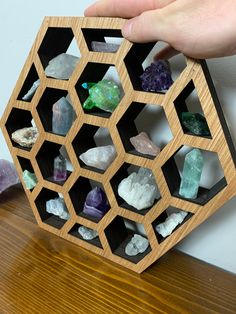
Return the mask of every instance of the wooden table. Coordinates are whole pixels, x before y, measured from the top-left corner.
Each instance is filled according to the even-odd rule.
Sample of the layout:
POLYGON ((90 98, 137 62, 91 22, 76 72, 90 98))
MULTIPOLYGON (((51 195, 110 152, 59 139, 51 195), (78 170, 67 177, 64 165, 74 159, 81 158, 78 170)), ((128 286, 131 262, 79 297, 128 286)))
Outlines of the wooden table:
POLYGON ((62 314, 67 313, 105 313, 136 313, 140 314, 151 313, 208 313, 236 313, 236 276, 177 251, 173 250, 168 253, 141 275, 136 274, 78 247, 43 230, 37 226, 28 202, 21 187, 15 187, 0 195, 0 314, 15 314, 38 313, 43 314, 58 313, 62 314))

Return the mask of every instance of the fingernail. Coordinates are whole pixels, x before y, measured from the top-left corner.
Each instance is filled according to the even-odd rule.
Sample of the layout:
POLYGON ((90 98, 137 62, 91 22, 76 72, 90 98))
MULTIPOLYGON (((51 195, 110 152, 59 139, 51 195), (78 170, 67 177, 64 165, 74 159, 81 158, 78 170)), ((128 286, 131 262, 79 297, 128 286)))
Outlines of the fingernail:
POLYGON ((127 21, 123 27, 122 32, 123 37, 130 37, 131 33, 132 33, 132 29, 133 21, 129 20, 130 21, 127 21))

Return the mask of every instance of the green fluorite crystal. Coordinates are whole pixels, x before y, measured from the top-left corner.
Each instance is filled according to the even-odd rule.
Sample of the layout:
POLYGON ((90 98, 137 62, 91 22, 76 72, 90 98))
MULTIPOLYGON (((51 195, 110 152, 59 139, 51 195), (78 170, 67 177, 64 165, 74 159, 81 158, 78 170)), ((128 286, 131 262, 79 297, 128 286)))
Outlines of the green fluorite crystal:
POLYGON ((117 84, 114 82, 110 80, 104 80, 106 79, 102 80, 97 83, 84 83, 83 82, 82 87, 89 90, 89 96, 86 100, 83 105, 83 108, 87 109, 91 109, 95 107, 96 107, 105 111, 109 112, 113 112, 117 106, 121 99, 120 90, 117 84))
POLYGON ((186 153, 184 164, 179 193, 179 194, 185 198, 190 198, 194 199, 197 198, 198 191, 202 172, 204 163, 203 157, 201 151, 198 149, 192 149, 187 155, 186 153))
POLYGON ((199 113, 186 112, 182 112, 181 117, 183 125, 190 131, 194 134, 197 135, 204 136, 208 136, 210 135, 210 131, 207 124, 205 117, 199 113))
POLYGON ((28 171, 29 170, 24 170, 23 175, 23 180, 26 186, 27 187, 25 188, 30 190, 35 187, 37 183, 37 179, 35 174, 28 171))

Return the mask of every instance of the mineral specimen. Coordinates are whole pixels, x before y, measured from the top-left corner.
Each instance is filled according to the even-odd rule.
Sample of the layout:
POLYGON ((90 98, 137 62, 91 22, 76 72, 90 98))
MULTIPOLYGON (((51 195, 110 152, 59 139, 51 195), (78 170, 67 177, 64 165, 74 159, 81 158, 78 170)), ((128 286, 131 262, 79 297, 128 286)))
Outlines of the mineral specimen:
POLYGON ((102 189, 98 187, 96 187, 90 191, 87 196, 86 199, 83 210, 84 213, 88 215, 99 219, 102 218, 107 211, 108 209, 108 204, 107 200, 106 195, 102 189))
POLYGON ((61 97, 56 103, 55 102, 52 108, 53 115, 52 116, 52 129, 53 133, 54 133, 62 135, 66 135, 68 131, 69 131, 74 120, 75 114, 73 107, 65 97, 61 97))
POLYGON ((204 162, 202 154, 200 150, 198 149, 192 149, 187 155, 186 153, 184 164, 179 193, 179 194, 185 198, 190 198, 194 199, 197 197, 200 181, 201 176, 204 164, 204 162))
POLYGON ((160 153, 160 148, 158 147, 151 141, 146 132, 142 132, 135 136, 130 138, 130 141, 132 145, 133 145, 137 152, 148 155, 155 156, 160 153))
POLYGON ((116 156, 116 151, 114 145, 109 145, 105 146, 95 147, 88 150, 84 153, 79 156, 79 157, 86 165, 94 167, 102 170, 106 170, 115 158, 116 156))
POLYGON ((12 140, 19 144, 20 146, 24 147, 31 148, 36 141, 38 137, 38 131, 36 127, 24 127, 26 128, 19 129, 13 132, 11 136, 12 140))
POLYGON ((138 210, 140 210, 151 207, 153 204, 155 199, 158 195, 158 189, 153 175, 151 170, 144 168, 140 168, 138 173, 133 172, 126 178, 121 181, 118 187, 118 192, 119 196, 123 198, 128 204, 132 206, 138 210))
POLYGON ((23 180, 25 184, 26 188, 26 189, 30 190, 34 188, 36 185, 38 181, 37 182, 37 178, 35 174, 28 171, 29 170, 24 170, 22 177, 23 180))
POLYGON ((177 225, 182 223, 185 217, 186 217, 188 213, 184 211, 180 211, 177 213, 173 213, 169 216, 166 218, 165 222, 158 224, 155 228, 158 233, 163 237, 166 237, 171 234, 173 230, 177 227, 177 225))
POLYGON ((182 112, 181 117, 182 122, 186 129, 192 132, 193 134, 203 136, 208 136, 210 135, 210 131, 207 124, 205 117, 199 113, 186 112, 182 112))
POLYGON ((125 248, 125 253, 130 256, 135 256, 140 253, 144 253, 148 247, 149 245, 149 241, 144 237, 140 235, 136 234, 134 234, 130 241, 125 248))
POLYGON ((8 188, 20 182, 19 179, 18 175, 13 163, 3 159, 0 159, 0 193, 1 193, 8 188))
POLYGON ((87 240, 91 240, 97 237, 98 235, 97 231, 90 228, 84 226, 80 226, 78 229, 79 234, 81 235, 83 239, 87 240))
POLYGON ((54 166, 53 177, 54 181, 62 181, 66 180, 67 176, 67 171, 66 160, 61 154, 55 158, 54 161, 54 166))
POLYGON ((50 77, 58 79, 66 80, 70 78, 76 66, 79 61, 79 58, 70 54, 62 53, 57 56, 49 61, 49 63, 45 69, 45 73, 47 77, 50 77))
POLYGON ((119 103, 121 98, 121 94, 118 85, 114 82, 110 80, 104 80, 106 79, 102 80, 97 83, 84 83, 83 82, 82 87, 89 90, 89 96, 84 103, 83 106, 84 109, 92 109, 96 107, 103 110, 107 112, 113 112, 119 103))
POLYGON ((67 209, 64 200, 60 197, 56 197, 58 198, 51 199, 46 202, 46 210, 47 212, 57 216, 62 219, 64 220, 68 220, 70 217, 70 215, 67 209))
POLYGON ((119 49, 119 45, 117 44, 102 42, 96 41, 92 41, 91 43, 91 47, 93 51, 98 52, 106 52, 110 53, 109 52, 113 53, 117 51, 119 49))
POLYGON ((150 63, 152 64, 146 68, 144 72, 140 77, 142 81, 141 85, 143 90, 146 91, 151 91, 156 92, 164 90, 168 90, 169 88, 173 83, 173 81, 171 77, 171 72, 169 64, 169 62, 165 60, 158 60, 154 63, 150 63))
POLYGON ((30 101, 35 93, 40 84, 40 79, 36 80, 38 81, 35 81, 30 89, 22 98, 22 100, 26 101, 30 101))

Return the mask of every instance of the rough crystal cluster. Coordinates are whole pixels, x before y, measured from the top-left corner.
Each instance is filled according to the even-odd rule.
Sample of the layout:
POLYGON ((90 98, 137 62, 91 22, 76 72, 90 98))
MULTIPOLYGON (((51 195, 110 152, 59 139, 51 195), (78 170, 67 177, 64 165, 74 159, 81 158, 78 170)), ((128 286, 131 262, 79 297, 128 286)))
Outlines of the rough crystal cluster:
POLYGON ((73 72, 79 61, 79 58, 70 54, 62 53, 50 60, 46 68, 45 69, 45 73, 47 77, 50 77, 63 80, 68 80, 71 76, 73 72))
POLYGON ((85 202, 83 210, 84 213, 88 215, 96 218, 101 219, 107 211, 108 209, 108 203, 106 195, 102 189, 98 187, 96 187, 90 191, 87 196, 85 202))
POLYGON ((70 215, 68 211, 63 198, 59 197, 53 199, 51 199, 46 202, 46 211, 49 213, 59 217, 60 218, 64 220, 68 220, 70 217, 70 215))
POLYGON ((128 204, 132 206, 138 210, 140 210, 151 207, 158 196, 159 192, 153 175, 151 170, 144 168, 140 168, 138 173, 133 172, 126 178, 121 181, 118 187, 118 192, 119 196, 123 198, 128 204))
POLYGON ((53 177, 54 181, 62 181, 66 180, 67 176, 67 169, 66 160, 60 153, 54 160, 54 164, 53 177))
POLYGON ((132 145, 133 145, 137 152, 148 155, 153 156, 158 156, 156 155, 160 153, 160 148, 155 145, 150 139, 146 132, 142 132, 135 136, 130 138, 130 141, 132 145))
POLYGON ((187 215, 188 213, 184 211, 180 211, 177 213, 173 213, 169 215, 163 223, 158 224, 155 228, 158 233, 163 237, 166 237, 172 233, 174 229, 179 225, 177 224, 181 224, 187 215))
POLYGON ((121 95, 119 87, 114 81, 103 79, 105 80, 102 80, 97 83, 84 83, 83 82, 82 87, 89 90, 89 96, 84 103, 83 106, 84 109, 92 109, 96 107, 103 110, 107 112, 113 112, 119 103, 121 98, 121 95))
POLYGON ((19 179, 17 172, 13 163, 9 161, 2 159, 0 159, 0 193, 1 193, 8 188, 20 182, 19 179))
POLYGON ((96 41, 92 41, 91 43, 91 47, 93 51, 98 52, 103 52, 112 53, 116 52, 119 48, 119 45, 117 44, 102 42, 96 41))
POLYGON ((54 104, 52 108, 53 115, 52 116, 52 129, 53 133, 54 133, 62 135, 66 135, 68 131, 69 131, 71 127, 75 117, 75 113, 73 108, 69 101, 64 97, 62 97, 55 103, 54 104))
POLYGON ((130 256, 135 256, 140 253, 144 253, 148 247, 149 245, 149 241, 144 237, 140 235, 136 234, 134 234, 130 241, 125 248, 125 253, 130 256))
POLYGON ((210 135, 210 131, 207 124, 205 117, 199 113, 186 112, 182 112, 181 117, 183 125, 185 126, 187 130, 191 131, 193 134, 203 136, 208 136, 210 135))
POLYGON ((198 191, 200 183, 200 180, 204 164, 204 162, 202 154, 200 150, 198 149, 192 149, 185 157, 182 175, 179 193, 182 197, 190 199, 190 198, 194 199, 197 198, 198 191))
POLYGON ((25 184, 26 188, 26 189, 30 190, 34 188, 36 185, 38 181, 37 182, 37 178, 35 174, 28 171, 29 170, 24 170, 23 173, 22 178, 25 184))
POLYGON ((32 86, 29 90, 22 98, 22 100, 26 101, 30 101, 35 93, 40 84, 40 79, 38 79, 38 80, 34 82, 32 86))
POLYGON ((157 60, 145 69, 144 73, 140 76, 142 89, 145 91, 150 91, 157 92, 165 90, 168 90, 173 83, 173 81, 171 77, 171 72, 169 64, 169 62, 165 60, 157 60))
POLYGON ((95 147, 88 150, 84 153, 79 156, 79 157, 86 165, 91 166, 97 168, 101 170, 106 170, 116 157, 116 150, 114 146, 115 145, 109 145, 105 146, 95 147))
POLYGON ((18 144, 23 147, 31 148, 36 141, 38 137, 38 131, 36 127, 24 127, 24 128, 14 131, 11 135, 12 140, 18 144))
POLYGON ((84 240, 91 240, 97 237, 98 235, 97 231, 93 229, 83 226, 80 226, 78 229, 79 234, 81 235, 84 240))

